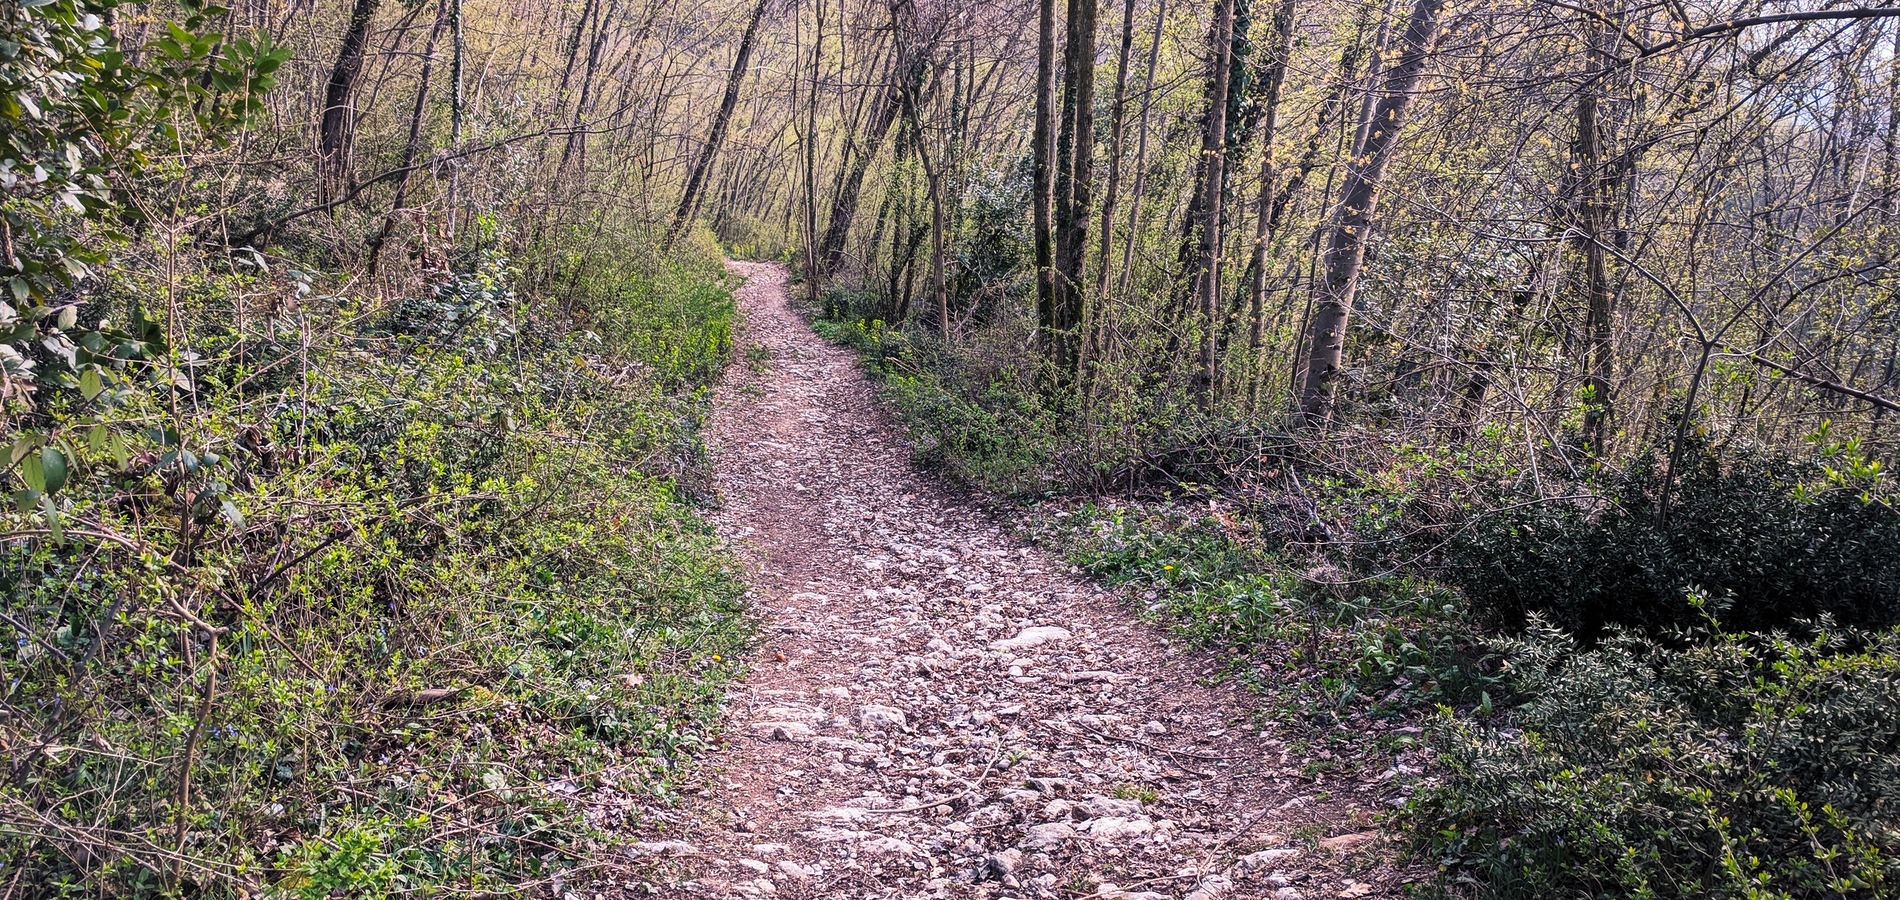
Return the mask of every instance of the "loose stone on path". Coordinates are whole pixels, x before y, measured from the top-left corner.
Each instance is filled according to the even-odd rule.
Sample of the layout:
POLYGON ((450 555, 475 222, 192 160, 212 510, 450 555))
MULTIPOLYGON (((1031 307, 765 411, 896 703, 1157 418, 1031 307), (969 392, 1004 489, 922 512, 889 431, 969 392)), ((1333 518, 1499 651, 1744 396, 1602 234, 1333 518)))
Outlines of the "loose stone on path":
MULTIPOLYGON (((707 786, 677 809, 651 811, 630 854, 650 871, 628 894, 691 897, 898 898, 1128 898, 1399 897, 1363 808, 1319 798, 1322 787, 1302 778, 1269 734, 1252 731, 1250 698, 1234 686, 1205 684, 1208 661, 1179 651, 1123 602, 1010 534, 991 514, 911 468, 903 435, 889 421, 849 351, 822 343, 790 307, 782 265, 734 262, 731 269, 744 278, 742 344, 764 348, 764 366, 731 366, 708 427, 722 505, 715 518, 723 534, 741 548, 766 637, 747 678, 728 698, 726 748, 701 764, 707 786), (1290 841, 1293 833, 1318 833, 1313 843, 1290 841)), ((1363 794, 1366 809, 1389 798, 1363 794)))

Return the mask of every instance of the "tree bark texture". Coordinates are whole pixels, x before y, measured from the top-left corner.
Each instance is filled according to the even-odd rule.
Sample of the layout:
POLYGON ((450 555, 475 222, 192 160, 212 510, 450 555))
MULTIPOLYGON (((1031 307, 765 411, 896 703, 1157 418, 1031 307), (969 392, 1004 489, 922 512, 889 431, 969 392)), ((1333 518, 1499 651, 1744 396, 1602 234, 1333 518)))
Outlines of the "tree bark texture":
POLYGON ((1350 161, 1328 235, 1321 278, 1314 288, 1314 311, 1308 335, 1308 363, 1301 406, 1309 422, 1324 422, 1331 414, 1343 365, 1346 337, 1368 236, 1375 220, 1380 186, 1425 70, 1436 37, 1443 0, 1416 0, 1409 15, 1398 62, 1385 70, 1381 95, 1366 133, 1362 153, 1350 161))
POLYGON ((741 87, 748 73, 749 62, 758 28, 769 0, 760 0, 755 6, 737 51, 733 67, 730 73, 720 107, 711 126, 708 137, 692 167, 672 224, 666 235, 663 246, 669 250, 692 218, 709 173, 729 126, 741 87))

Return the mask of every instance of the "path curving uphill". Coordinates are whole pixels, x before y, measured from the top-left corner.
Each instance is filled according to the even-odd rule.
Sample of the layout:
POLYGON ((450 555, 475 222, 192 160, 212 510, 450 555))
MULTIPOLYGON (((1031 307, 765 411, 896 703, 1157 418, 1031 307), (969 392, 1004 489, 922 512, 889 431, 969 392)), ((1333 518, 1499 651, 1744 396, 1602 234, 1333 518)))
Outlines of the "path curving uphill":
POLYGON ((888 421, 850 352, 821 341, 790 306, 782 265, 734 262, 744 319, 741 354, 718 393, 709 431, 723 503, 718 524, 742 549, 765 637, 748 677, 730 700, 727 748, 710 759, 704 793, 665 817, 672 833, 634 845, 661 896, 839 898, 1292 898, 1396 896, 1395 877, 1365 809, 1381 798, 1363 788, 1349 805, 1298 776, 1300 764, 1270 729, 1255 730, 1246 696, 1235 688, 1203 684, 1212 662, 1176 647, 1117 598, 1009 533, 996 517, 913 469, 901 432, 888 421))

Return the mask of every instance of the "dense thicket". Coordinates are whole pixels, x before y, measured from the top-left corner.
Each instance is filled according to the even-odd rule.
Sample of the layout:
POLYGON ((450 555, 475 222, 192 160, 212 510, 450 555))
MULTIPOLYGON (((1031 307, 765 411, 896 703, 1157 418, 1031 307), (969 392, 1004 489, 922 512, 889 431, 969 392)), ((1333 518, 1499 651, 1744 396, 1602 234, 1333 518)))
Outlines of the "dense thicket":
POLYGON ((197 3, 56 0, 0 4, 0 443, 8 502, 0 526, 0 891, 9 896, 343 896, 545 892, 618 874, 620 827, 670 799, 680 765, 711 740, 718 697, 750 632, 735 571, 692 505, 710 493, 698 434, 707 389, 728 360, 735 309, 715 247, 698 226, 668 236, 669 215, 686 177, 688 148, 719 145, 692 110, 717 87, 691 75, 742 39, 715 11, 617 2, 197 3))

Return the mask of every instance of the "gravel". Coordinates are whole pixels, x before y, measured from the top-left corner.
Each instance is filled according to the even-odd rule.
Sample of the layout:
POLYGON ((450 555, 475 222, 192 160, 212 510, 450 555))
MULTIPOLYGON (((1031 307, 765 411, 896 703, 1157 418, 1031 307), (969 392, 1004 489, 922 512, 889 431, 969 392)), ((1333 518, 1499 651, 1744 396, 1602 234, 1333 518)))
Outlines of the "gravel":
POLYGON ((1132 606, 1011 534, 999 517, 912 468, 902 433, 889 422, 848 351, 821 343, 789 307, 781 265, 732 263, 744 278, 742 344, 765 348, 763 366, 734 365, 716 400, 710 433, 722 503, 716 523, 746 559, 754 606, 767 636, 747 680, 727 699, 728 745, 703 770, 704 788, 677 809, 651 811, 639 856, 649 867, 628 893, 702 897, 890 898, 1046 898, 1092 896, 1165 900, 1289 896, 1401 896, 1382 841, 1353 839, 1337 851, 1305 852, 1289 833, 1363 834, 1376 796, 1334 801, 1326 784, 1304 779, 1271 728, 1255 731, 1249 697, 1233 686, 1208 684, 1210 661, 1139 621, 1132 606))

